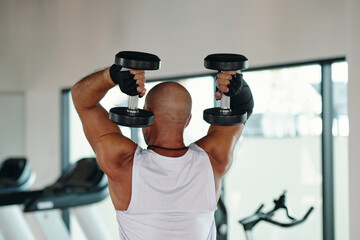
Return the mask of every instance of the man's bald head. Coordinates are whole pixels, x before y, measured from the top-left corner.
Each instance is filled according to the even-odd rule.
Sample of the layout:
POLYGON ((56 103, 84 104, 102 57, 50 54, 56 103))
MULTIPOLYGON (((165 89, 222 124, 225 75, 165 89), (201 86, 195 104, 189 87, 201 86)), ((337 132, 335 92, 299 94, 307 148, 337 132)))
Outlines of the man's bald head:
POLYGON ((169 123, 186 124, 189 119, 191 115, 191 110, 192 102, 191 97, 188 91, 181 85, 175 82, 164 82, 157 85, 151 89, 148 93, 146 97, 145 103, 145 107, 154 113, 155 119, 160 122, 169 123))

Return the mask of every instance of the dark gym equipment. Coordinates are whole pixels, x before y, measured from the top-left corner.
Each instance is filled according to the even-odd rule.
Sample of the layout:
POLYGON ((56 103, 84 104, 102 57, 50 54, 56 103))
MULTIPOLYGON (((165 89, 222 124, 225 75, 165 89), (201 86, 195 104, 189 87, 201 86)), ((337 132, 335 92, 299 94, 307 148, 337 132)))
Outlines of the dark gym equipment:
POLYGON ((225 205, 223 201, 223 197, 221 195, 220 197, 217 206, 217 210, 216 210, 214 215, 215 219, 217 235, 216 236, 216 240, 227 240, 228 227, 227 220, 227 211, 225 205))
POLYGON ((70 166, 60 177, 55 183, 41 190, 31 191, 25 191, 13 193, 4 193, 0 192, 0 206, 19 204, 24 204, 24 212, 36 211, 54 209, 62 209, 94 203, 102 200, 108 196, 107 180, 106 176, 102 171, 98 165, 95 158, 84 158, 70 166))
POLYGON ((35 179, 35 174, 30 168, 28 161, 24 158, 9 158, 3 162, 0 166, 0 194, 24 191, 30 188, 33 183, 35 179))
POLYGON ((283 227, 290 227, 303 223, 308 217, 313 210, 315 208, 311 207, 309 209, 302 219, 297 219, 293 217, 289 214, 289 212, 288 208, 286 204, 286 192, 285 192, 278 198, 280 199, 274 200, 275 205, 273 209, 273 210, 270 211, 265 213, 260 211, 264 207, 263 203, 254 214, 239 221, 239 223, 243 225, 245 231, 246 237, 247 240, 253 240, 252 231, 252 230, 255 226, 255 225, 261 221, 265 221, 278 226, 283 227), (286 223, 282 223, 278 221, 272 219, 272 218, 279 209, 284 209, 286 212, 286 214, 290 221, 286 223))
MULTIPOLYGON (((244 111, 235 110, 230 108, 230 97, 223 94, 220 107, 212 108, 204 110, 203 115, 203 119, 210 124, 214 125, 225 126, 231 126, 238 125, 245 122, 247 119, 247 113, 244 111)), ((212 54, 207 56, 204 60, 204 64, 205 68, 213 70, 224 71, 231 71, 236 70, 239 74, 243 70, 249 67, 248 59, 245 56, 236 54, 212 54)))
MULTIPOLYGON (((140 128, 150 126, 153 122, 154 116, 152 112, 140 109, 138 109, 138 95, 134 96, 129 96, 129 102, 128 107, 117 107, 110 109, 110 119, 115 123, 122 126, 135 127, 140 128)), ((123 67, 121 71, 129 71, 130 69, 145 70, 157 70, 160 68, 160 64, 161 60, 155 55, 147 53, 141 52, 127 51, 123 51, 116 54, 115 59, 115 64, 119 65, 123 67)))
POLYGON ((248 59, 245 56, 236 54, 212 54, 207 56, 204 60, 204 64, 205 68, 214 70, 225 71, 241 70, 246 69, 249 67, 248 59))
MULTIPOLYGON (((0 199, 1 201, 3 196, 7 196, 29 190, 34 182, 35 178, 35 173, 30 169, 30 165, 28 161, 24 158, 10 158, 0 163, 0 199)), ((11 239, 16 240, 31 239, 35 239, 22 213, 21 209, 17 206, 9 202, 8 204, 0 205, 0 229, 2 237, 0 239, 11 239)))

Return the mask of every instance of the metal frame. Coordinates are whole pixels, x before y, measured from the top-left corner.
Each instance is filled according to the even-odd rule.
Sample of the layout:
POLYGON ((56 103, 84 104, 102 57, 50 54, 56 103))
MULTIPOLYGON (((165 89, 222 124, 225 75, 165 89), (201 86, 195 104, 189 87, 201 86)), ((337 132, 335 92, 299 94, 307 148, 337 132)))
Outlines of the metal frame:
POLYGON ((322 184, 323 210, 323 240, 335 240, 335 229, 334 206, 334 176, 333 137, 332 131, 333 119, 333 93, 332 89, 333 85, 332 80, 332 71, 331 66, 332 62, 326 62, 321 64, 321 85, 322 107, 322 129, 323 127, 322 136, 322 175, 323 179, 322 184))
MULTIPOLYGON (((70 164, 70 148, 69 144, 70 140, 70 124, 69 119, 70 111, 69 107, 70 103, 69 99, 68 94, 70 94, 70 89, 65 89, 67 90, 62 90, 61 97, 61 171, 64 172, 70 164)), ((64 209, 62 212, 62 217, 67 228, 70 232, 70 214, 68 209, 64 209)))
MULTIPOLYGON (((333 150, 332 122, 333 116, 332 110, 333 106, 332 91, 332 86, 331 65, 337 62, 346 61, 345 57, 336 57, 338 58, 313 60, 309 61, 283 64, 279 64, 267 66, 261 66, 247 69, 242 72, 249 72, 274 69, 313 65, 320 65, 322 74, 321 79, 322 111, 322 121, 323 125, 322 138, 322 172, 323 180, 322 187, 323 209, 323 240, 335 240, 334 197, 333 150)), ((69 104, 68 95, 71 89, 69 88, 62 90, 61 101, 61 168, 63 169, 67 167, 69 163, 69 110, 68 108, 69 104)), ((212 72, 208 72, 205 73, 172 77, 168 77, 153 79, 149 79, 148 82, 163 81, 175 81, 192 78, 211 76, 215 79, 216 73, 212 72)), ((138 129, 131 129, 131 136, 136 142, 137 140, 138 129)), ((69 213, 64 214, 68 227, 69 225, 69 213)))

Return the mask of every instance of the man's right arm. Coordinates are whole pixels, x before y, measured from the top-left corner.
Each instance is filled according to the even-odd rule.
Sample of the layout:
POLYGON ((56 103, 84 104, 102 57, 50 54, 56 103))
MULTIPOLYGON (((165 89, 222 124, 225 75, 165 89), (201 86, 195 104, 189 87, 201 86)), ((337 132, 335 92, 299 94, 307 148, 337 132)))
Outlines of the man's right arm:
POLYGON ((196 144, 202 148, 206 152, 207 152, 210 158, 216 178, 222 178, 227 172, 230 168, 232 163, 234 149, 242 133, 244 127, 244 123, 240 125, 232 126, 219 126, 211 125, 206 136, 196 142, 196 144))
MULTIPOLYGON (((206 136, 195 143, 205 150, 209 155, 215 174, 217 178, 222 178, 229 169, 232 163, 234 149, 242 133, 244 126, 244 124, 233 126, 219 126, 211 125, 206 136)), ((251 115, 254 103, 253 104, 252 94, 250 89, 246 82, 243 80, 242 87, 237 94, 231 97, 231 108, 235 107, 245 111, 248 113, 248 117, 251 115)), ((226 94, 229 90, 230 82, 232 78, 236 73, 235 71, 226 71, 218 74, 217 83, 218 89, 226 94)), ((217 91, 215 95, 216 99, 220 99, 222 96, 221 92, 217 91)))

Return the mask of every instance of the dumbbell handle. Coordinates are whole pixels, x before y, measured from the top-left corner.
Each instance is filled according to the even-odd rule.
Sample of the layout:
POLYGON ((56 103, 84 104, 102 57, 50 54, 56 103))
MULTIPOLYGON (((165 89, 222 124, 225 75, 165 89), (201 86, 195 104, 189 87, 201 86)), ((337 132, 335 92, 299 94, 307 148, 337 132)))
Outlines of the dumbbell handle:
POLYGON ((128 105, 129 110, 132 110, 137 111, 138 107, 138 99, 139 99, 138 95, 134 96, 129 96, 129 100, 128 105))
MULTIPOLYGON (((128 105, 128 111, 131 112, 137 112, 138 108, 138 104, 139 96, 137 95, 133 96, 129 96, 128 105)), ((122 67, 121 71, 130 71, 130 69, 123 67, 122 67)))
MULTIPOLYGON (((231 112, 230 105, 230 97, 225 95, 225 94, 222 93, 222 96, 220 104, 220 111, 223 115, 224 114, 231 112)), ((238 72, 236 73, 241 74, 241 71, 239 70, 236 71, 238 72)))

